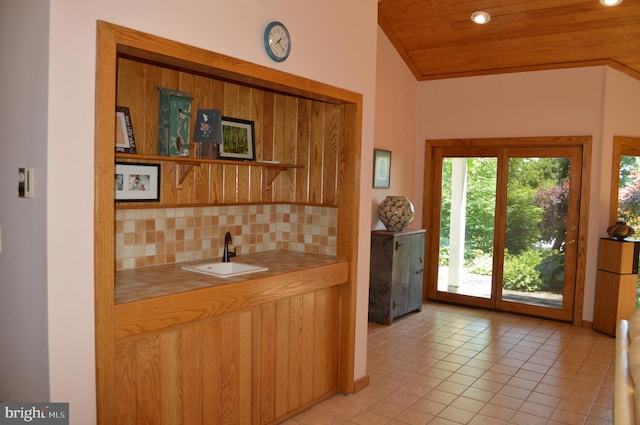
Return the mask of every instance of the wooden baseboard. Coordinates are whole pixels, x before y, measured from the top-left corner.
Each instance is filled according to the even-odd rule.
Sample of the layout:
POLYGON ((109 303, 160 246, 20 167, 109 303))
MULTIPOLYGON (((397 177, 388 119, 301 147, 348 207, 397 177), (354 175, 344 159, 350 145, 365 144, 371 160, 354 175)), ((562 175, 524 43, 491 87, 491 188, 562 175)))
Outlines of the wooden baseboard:
POLYGON ((363 389, 369 386, 370 380, 369 376, 365 374, 365 376, 359 379, 354 382, 354 392, 358 392, 363 389))
POLYGON ((582 327, 593 328, 593 323, 594 322, 590 321, 583 320, 582 323, 582 327))

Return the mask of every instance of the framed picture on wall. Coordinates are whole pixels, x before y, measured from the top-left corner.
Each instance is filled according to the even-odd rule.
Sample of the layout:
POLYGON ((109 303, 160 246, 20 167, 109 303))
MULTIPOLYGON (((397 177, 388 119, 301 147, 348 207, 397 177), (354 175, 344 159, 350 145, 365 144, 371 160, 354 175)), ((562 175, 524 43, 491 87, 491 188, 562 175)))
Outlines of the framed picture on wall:
POLYGON ((373 188, 390 188, 390 177, 391 155, 391 151, 376 149, 374 149, 374 157, 373 180, 373 188))
POLYGON ((255 161, 256 157, 255 152, 254 127, 254 122, 235 118, 222 117, 222 142, 219 146, 219 153, 218 155, 220 159, 255 161))
POLYGON ((115 170, 115 201, 159 201, 160 197, 160 164, 136 163, 116 163, 115 170))

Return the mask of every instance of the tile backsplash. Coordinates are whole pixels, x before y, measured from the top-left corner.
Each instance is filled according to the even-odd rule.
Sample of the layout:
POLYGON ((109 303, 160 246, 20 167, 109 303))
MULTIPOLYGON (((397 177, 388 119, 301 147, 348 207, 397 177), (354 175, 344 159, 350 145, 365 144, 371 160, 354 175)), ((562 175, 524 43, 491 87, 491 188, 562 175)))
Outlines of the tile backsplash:
POLYGON ((327 207, 281 204, 263 205, 219 206, 154 209, 133 209, 115 210, 115 244, 116 270, 120 270, 195 260, 221 257, 225 234, 228 230, 234 238, 230 248, 237 247, 237 254, 258 252, 276 249, 284 249, 330 255, 336 255, 337 208, 327 207))

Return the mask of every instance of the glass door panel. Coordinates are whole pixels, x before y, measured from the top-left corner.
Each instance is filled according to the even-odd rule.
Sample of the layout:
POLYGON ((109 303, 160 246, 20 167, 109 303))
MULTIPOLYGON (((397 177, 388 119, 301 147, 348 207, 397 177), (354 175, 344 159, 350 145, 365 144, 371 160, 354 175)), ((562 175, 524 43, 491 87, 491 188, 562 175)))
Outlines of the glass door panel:
POLYGON ((446 157, 442 163, 442 185, 438 282, 438 291, 489 299, 492 298, 492 279, 497 170, 497 158, 477 157, 446 157))
POLYGON ((619 174, 618 201, 617 214, 616 218, 625 221, 640 233, 640 156, 621 155, 620 159, 619 174))
POLYGON ((506 207, 506 224, 504 242, 504 260, 502 278, 502 300, 555 309, 562 309, 564 289, 565 261, 569 188, 570 158, 552 158, 528 157, 526 158, 509 158, 506 207))

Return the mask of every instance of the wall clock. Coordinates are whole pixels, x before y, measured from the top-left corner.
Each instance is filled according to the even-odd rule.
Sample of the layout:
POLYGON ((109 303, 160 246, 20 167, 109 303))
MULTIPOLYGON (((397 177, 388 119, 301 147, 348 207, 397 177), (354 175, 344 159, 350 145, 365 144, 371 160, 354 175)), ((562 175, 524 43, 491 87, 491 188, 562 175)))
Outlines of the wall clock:
POLYGON ((264 36, 264 45, 267 53, 271 59, 277 62, 283 62, 289 55, 291 48, 291 40, 290 35, 286 27, 281 22, 274 21, 269 23, 265 29, 264 36))

